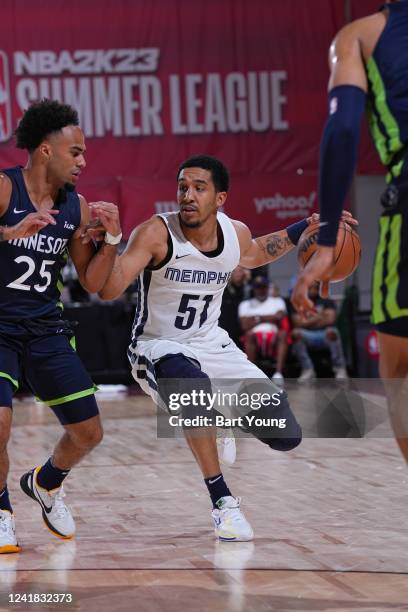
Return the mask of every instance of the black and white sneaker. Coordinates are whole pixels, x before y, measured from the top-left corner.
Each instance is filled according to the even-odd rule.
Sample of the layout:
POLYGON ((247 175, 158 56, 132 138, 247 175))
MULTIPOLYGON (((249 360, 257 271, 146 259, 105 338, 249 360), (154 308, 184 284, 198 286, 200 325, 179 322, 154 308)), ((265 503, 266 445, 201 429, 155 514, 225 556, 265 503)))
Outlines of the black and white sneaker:
POLYGON ((46 525, 53 534, 65 539, 73 538, 75 532, 75 522, 69 509, 65 504, 63 500, 64 495, 63 486, 49 491, 41 487, 37 483, 37 475, 41 466, 39 466, 22 475, 20 482, 21 489, 30 497, 39 503, 42 509, 42 516, 46 525))

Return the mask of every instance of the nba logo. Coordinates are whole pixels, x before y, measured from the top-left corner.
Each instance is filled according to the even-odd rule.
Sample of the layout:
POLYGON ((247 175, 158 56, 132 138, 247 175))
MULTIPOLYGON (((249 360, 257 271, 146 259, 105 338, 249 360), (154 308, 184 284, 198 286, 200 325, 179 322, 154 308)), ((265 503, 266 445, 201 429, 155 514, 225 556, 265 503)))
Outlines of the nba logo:
POLYGON ((0 143, 9 140, 12 134, 11 105, 9 80, 8 59, 4 51, 0 50, 0 143))

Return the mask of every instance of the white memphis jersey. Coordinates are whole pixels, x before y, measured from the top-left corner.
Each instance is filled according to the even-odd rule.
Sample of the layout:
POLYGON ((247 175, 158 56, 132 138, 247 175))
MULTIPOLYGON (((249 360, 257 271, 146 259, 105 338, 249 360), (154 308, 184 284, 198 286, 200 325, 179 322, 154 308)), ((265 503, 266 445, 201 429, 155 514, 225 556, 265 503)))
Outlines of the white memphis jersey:
POLYGON ((240 263, 240 249, 236 231, 230 219, 224 213, 217 213, 217 219, 221 230, 218 249, 210 254, 203 254, 185 238, 180 225, 178 213, 169 213, 159 215, 166 224, 169 234, 169 247, 167 257, 159 266, 146 268, 136 281, 137 303, 129 355, 131 361, 137 351, 138 341, 159 339, 173 340, 178 342, 189 343, 211 342, 220 330, 218 323, 223 292, 235 267, 240 263))

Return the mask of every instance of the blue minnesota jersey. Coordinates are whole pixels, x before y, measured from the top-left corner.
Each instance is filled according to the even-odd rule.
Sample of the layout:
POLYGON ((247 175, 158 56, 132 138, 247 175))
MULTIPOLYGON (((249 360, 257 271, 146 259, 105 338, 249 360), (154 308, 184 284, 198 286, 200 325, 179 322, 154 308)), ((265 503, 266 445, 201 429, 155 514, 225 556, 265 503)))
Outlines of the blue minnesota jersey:
POLYGON ((366 65, 369 88, 368 93, 368 115, 371 132, 382 163, 388 167, 389 171, 387 177, 388 181, 408 180, 408 156, 406 155, 408 146, 408 0, 401 0, 395 4, 386 4, 389 13, 386 25, 380 37, 373 53, 366 65))
MULTIPOLYGON (((61 270, 68 258, 67 244, 80 224, 81 218, 80 200, 76 193, 62 190, 56 203, 59 213, 55 218, 57 225, 48 225, 32 237, 0 242, 0 321, 15 321, 30 319, 54 317, 61 313, 60 295, 63 288, 61 274, 61 270)), ((12 180, 12 193, 8 209, 0 219, 0 226, 15 226, 27 215, 36 211, 28 195, 21 168, 2 170, 12 180)))

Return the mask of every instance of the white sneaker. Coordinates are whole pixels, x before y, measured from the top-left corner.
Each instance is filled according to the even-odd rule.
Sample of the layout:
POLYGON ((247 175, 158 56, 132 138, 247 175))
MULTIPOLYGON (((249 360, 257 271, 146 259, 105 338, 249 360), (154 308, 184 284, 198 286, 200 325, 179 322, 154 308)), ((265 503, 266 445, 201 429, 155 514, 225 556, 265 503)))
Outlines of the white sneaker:
POLYGON ((218 453, 220 461, 225 464, 230 465, 234 465, 236 458, 236 446, 235 439, 233 435, 230 437, 221 437, 217 439, 218 453))
POLYGON ((336 367, 338 368, 334 368, 335 378, 338 379, 348 379, 348 375, 346 369, 343 367, 336 367))
POLYGON ((20 485, 23 491, 30 497, 39 503, 42 509, 42 514, 44 522, 53 534, 66 539, 74 536, 75 532, 75 525, 74 520, 70 511, 63 501, 65 494, 62 486, 56 489, 49 491, 41 487, 37 483, 37 475, 41 467, 41 465, 31 470, 23 475, 20 480, 20 485))
POLYGON ((302 373, 297 380, 297 382, 301 383, 309 381, 313 378, 314 378, 314 370, 311 368, 306 368, 308 369, 304 369, 302 373))
POLYGON ((275 371, 271 379, 272 380, 277 383, 283 383, 284 379, 284 377, 282 373, 278 371, 275 371))
POLYGON ((214 521, 215 528, 215 532, 218 538, 223 541, 252 541, 254 534, 251 526, 245 518, 244 514, 240 511, 240 498, 236 498, 232 496, 226 496, 219 499, 217 503, 218 507, 212 510, 212 517, 214 521))
POLYGON ((15 530, 15 523, 13 514, 6 510, 0 510, 0 553, 10 553, 19 552, 20 548, 17 542, 15 530))

